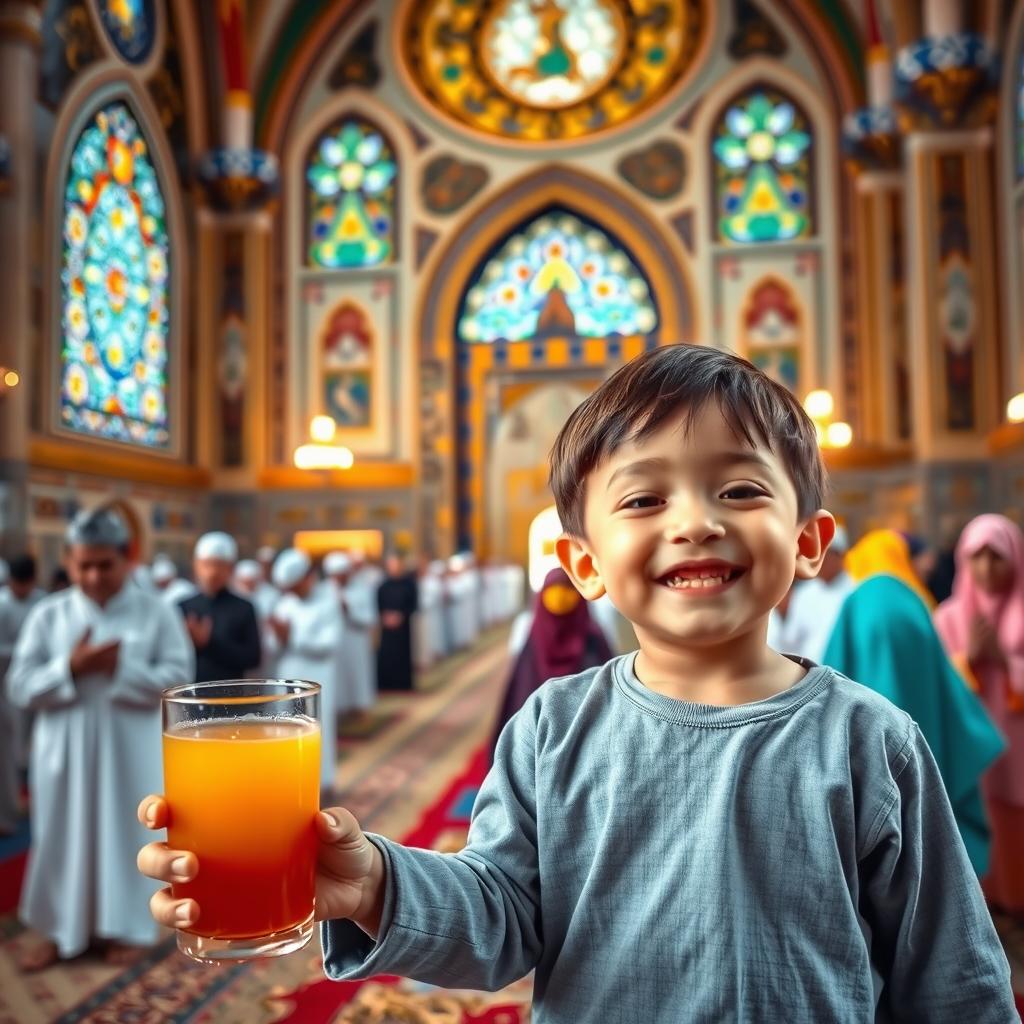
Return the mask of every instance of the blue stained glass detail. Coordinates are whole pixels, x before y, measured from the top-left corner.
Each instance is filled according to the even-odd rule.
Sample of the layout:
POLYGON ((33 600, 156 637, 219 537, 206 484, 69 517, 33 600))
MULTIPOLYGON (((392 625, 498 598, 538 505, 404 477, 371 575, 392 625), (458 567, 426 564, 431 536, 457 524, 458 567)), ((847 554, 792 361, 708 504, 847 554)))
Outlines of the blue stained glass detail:
POLYGON ((61 423, 72 430, 111 440, 157 448, 168 446, 169 438, 167 366, 168 362, 170 258, 165 205, 148 146, 126 104, 118 100, 99 111, 84 128, 72 152, 64 192, 63 250, 62 271, 61 423))

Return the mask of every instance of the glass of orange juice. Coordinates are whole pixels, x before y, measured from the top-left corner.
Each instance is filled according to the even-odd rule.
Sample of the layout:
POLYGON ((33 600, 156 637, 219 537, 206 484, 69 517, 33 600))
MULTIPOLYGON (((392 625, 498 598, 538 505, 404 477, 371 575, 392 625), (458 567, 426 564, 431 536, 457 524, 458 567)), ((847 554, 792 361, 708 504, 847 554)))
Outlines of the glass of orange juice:
POLYGON ((284 955, 304 947, 314 931, 314 885, 317 844, 315 820, 319 805, 320 730, 318 724, 319 684, 288 680, 238 680, 175 686, 162 693, 164 792, 169 807, 168 846, 191 851, 198 857, 198 873, 192 881, 171 886, 175 899, 194 898, 199 906, 199 920, 187 931, 177 931, 178 949, 200 962, 239 962, 256 957, 284 955))

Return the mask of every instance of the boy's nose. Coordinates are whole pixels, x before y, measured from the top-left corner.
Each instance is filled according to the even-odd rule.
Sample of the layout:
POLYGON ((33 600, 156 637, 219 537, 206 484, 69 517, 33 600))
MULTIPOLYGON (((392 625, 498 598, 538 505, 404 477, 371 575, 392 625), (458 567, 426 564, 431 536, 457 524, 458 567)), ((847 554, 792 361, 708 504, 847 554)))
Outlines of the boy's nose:
POLYGON ((671 543, 689 543, 699 545, 724 536, 724 527, 707 503, 694 501, 673 508, 667 522, 665 530, 665 539, 671 543))

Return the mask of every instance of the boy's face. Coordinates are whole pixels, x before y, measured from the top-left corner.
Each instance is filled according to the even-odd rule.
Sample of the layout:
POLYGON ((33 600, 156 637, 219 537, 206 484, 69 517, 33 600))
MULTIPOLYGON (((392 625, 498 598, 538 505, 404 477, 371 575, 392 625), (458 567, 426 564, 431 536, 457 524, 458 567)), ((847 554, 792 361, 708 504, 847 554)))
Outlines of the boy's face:
POLYGON ((717 406, 710 401, 686 433, 681 415, 641 442, 624 445, 591 473, 586 482, 585 539, 563 538, 557 543, 560 560, 586 598, 593 600, 607 591, 614 605, 635 625, 638 637, 666 645, 704 646, 722 643, 764 624, 771 609, 784 598, 795 577, 813 577, 835 529, 830 514, 819 511, 806 523, 797 522, 797 495, 782 460, 762 445, 751 447, 733 432, 717 406))

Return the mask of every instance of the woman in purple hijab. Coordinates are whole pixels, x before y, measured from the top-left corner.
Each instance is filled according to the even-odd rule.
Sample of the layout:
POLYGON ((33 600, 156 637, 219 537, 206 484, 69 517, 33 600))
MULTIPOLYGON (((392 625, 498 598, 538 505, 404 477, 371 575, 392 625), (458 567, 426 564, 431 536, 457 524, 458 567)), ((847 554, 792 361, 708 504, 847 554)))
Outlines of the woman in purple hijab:
POLYGON ((507 722, 523 705, 529 696, 548 679, 571 675, 603 664, 613 656, 602 631, 592 617, 587 606, 563 569, 557 567, 547 574, 541 591, 535 598, 533 620, 526 643, 515 661, 498 717, 491 745, 492 756, 497 739, 507 722))

